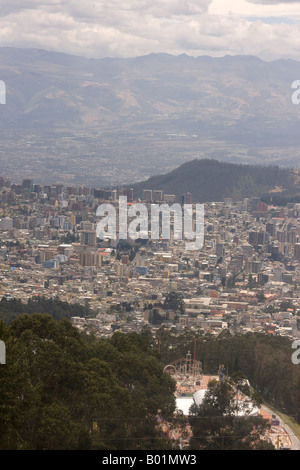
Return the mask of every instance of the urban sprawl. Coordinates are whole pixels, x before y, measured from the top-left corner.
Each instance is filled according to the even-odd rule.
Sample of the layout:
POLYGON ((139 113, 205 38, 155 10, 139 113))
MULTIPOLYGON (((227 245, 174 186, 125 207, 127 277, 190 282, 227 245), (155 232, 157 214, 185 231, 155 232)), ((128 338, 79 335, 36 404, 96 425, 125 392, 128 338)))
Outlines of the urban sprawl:
MULTIPOLYGON (((35 296, 52 297, 71 303, 78 303, 87 306, 92 315, 72 317, 71 321, 79 330, 91 331, 98 336, 109 337, 116 331, 140 331, 146 324, 155 332, 161 325, 181 333, 184 329, 201 330, 217 335, 227 328, 233 333, 251 331, 284 336, 294 339, 300 338, 296 320, 300 311, 300 204, 291 203, 284 207, 278 207, 262 202, 258 197, 236 202, 229 198, 223 201, 205 203, 204 246, 199 250, 187 250, 184 241, 172 236, 167 240, 114 240, 97 238, 96 227, 97 223, 96 210, 100 203, 109 202, 117 207, 119 196, 126 196, 129 205, 135 202, 132 188, 100 189, 59 185, 41 186, 28 179, 19 184, 12 184, 9 178, 0 177, 0 299, 16 298, 25 302, 35 296), (184 304, 184 311, 167 310, 159 307, 169 292, 181 293, 184 304)), ((178 202, 175 197, 154 189, 145 191, 139 202, 146 204, 175 203, 192 204, 192 194, 186 192, 178 202)))

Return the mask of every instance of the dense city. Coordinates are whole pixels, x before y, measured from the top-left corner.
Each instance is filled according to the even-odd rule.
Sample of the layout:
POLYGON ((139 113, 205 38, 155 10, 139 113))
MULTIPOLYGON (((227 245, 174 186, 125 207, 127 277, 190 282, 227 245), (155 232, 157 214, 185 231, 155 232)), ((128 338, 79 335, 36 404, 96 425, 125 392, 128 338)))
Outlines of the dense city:
MULTIPOLYGON (((64 301, 82 303, 98 314, 92 318, 74 317, 71 321, 80 329, 96 328, 98 335, 111 335, 117 328, 126 331, 138 331, 147 323, 154 329, 163 324, 179 331, 186 327, 206 330, 217 334, 225 328, 235 332, 256 331, 298 339, 297 316, 300 306, 298 291, 300 276, 300 204, 290 204, 285 207, 273 207, 253 197, 236 203, 229 198, 220 202, 205 204, 205 243, 200 251, 187 250, 182 240, 136 240, 98 240, 96 233, 96 209, 103 200, 115 205, 119 195, 127 195, 129 205, 135 199, 131 188, 105 190, 82 187, 47 186, 41 187, 28 180, 19 185, 11 184, 9 179, 1 178, 1 217, 0 224, 1 236, 0 265, 2 298, 16 298, 26 301, 34 296, 57 297, 64 301), (167 292, 181 292, 184 302, 184 310, 175 315, 174 311, 162 310, 159 306, 167 292)), ((145 203, 175 202, 173 197, 158 190, 145 190, 145 203)), ((182 200, 190 204, 192 194, 182 195, 182 200)))

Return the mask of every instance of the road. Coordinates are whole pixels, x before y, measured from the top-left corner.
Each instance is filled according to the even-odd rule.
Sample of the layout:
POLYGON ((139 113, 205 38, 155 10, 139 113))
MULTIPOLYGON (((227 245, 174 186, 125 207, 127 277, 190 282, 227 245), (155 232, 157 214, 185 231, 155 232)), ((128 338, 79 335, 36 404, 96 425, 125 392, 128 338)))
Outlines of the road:
POLYGON ((291 450, 300 450, 300 442, 298 438, 295 435, 292 429, 273 411, 263 404, 261 407, 263 411, 264 411, 270 415, 276 414, 276 418, 279 422, 279 427, 281 427, 288 435, 291 442, 291 450))

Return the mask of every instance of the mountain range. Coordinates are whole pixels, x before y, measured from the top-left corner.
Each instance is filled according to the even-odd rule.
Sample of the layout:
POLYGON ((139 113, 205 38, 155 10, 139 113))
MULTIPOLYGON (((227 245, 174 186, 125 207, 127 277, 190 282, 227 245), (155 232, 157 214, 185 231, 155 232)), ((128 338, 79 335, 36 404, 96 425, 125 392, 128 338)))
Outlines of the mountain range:
POLYGON ((235 163, 272 164, 288 167, 298 165, 300 154, 299 144, 300 107, 292 103, 292 83, 300 77, 300 62, 285 60, 266 62, 253 56, 193 57, 185 55, 153 54, 129 59, 88 59, 71 55, 36 49, 0 48, 0 79, 6 84, 6 105, 0 105, 0 159, 2 172, 15 178, 33 177, 37 182, 64 182, 97 186, 105 184, 123 184, 130 181, 138 181, 173 169, 183 163, 194 159, 209 158, 235 163))

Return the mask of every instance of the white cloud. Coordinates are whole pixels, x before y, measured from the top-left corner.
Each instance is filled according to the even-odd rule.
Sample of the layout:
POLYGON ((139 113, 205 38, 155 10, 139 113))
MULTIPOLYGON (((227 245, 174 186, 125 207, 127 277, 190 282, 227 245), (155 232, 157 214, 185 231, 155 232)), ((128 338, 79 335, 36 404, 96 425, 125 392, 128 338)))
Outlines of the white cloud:
POLYGON ((242 16, 261 17, 272 17, 291 18, 300 17, 300 1, 288 1, 288 2, 272 0, 231 0, 227 1, 221 0, 213 0, 209 10, 211 14, 224 15, 232 13, 242 16))
POLYGON ((110 0, 109 2, 92 0, 50 0, 42 2, 37 0, 1 0, 0 27, 0 46, 33 47, 56 50, 88 57, 132 57, 153 52, 167 52, 173 54, 185 53, 196 56, 204 54, 219 56, 227 54, 252 54, 268 60, 284 57, 289 57, 300 60, 299 40, 300 34, 300 23, 296 21, 300 16, 300 2, 268 0, 232 0, 228 1, 220 0, 110 0), (277 18, 277 22, 270 21, 270 17, 277 18))
POLYGON ((290 4, 298 4, 300 3, 299 0, 248 0, 248 2, 256 4, 272 5, 285 4, 283 5, 290 4))

